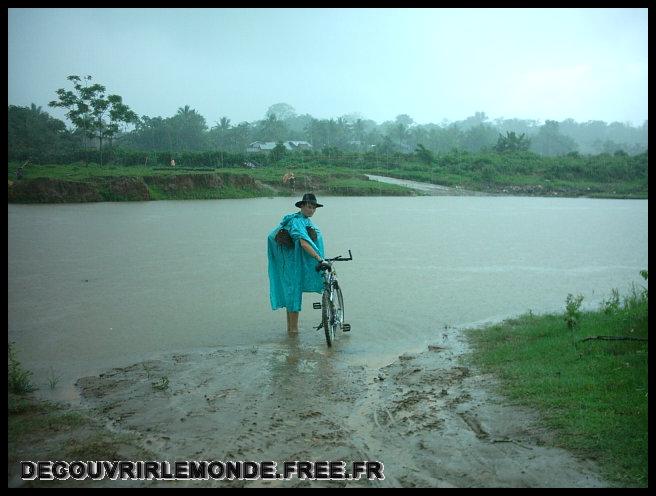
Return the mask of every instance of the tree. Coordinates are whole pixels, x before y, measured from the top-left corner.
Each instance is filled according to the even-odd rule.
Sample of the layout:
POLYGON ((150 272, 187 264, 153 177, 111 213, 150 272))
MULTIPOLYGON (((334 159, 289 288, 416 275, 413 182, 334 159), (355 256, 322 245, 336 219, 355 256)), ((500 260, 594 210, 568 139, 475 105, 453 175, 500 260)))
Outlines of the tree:
POLYGON ((267 118, 259 122, 257 128, 257 139, 262 141, 273 142, 283 141, 286 138, 287 130, 285 123, 278 119, 275 113, 270 113, 267 118))
POLYGON ((280 121, 284 121, 288 119, 291 119, 296 116, 295 108, 288 104, 283 102, 284 103, 277 103, 269 107, 266 113, 266 119, 273 115, 276 119, 280 121))
MULTIPOLYGON (((334 123, 334 135, 335 133, 333 144, 338 147, 345 147, 347 144, 351 130, 351 127, 346 119, 342 117, 338 117, 338 118, 334 123)), ((330 122, 333 122, 332 118, 330 122)))
POLYGON ((415 148, 415 153, 419 160, 424 163, 430 165, 433 163, 434 159, 433 153, 429 150, 425 148, 422 144, 418 144, 416 150, 415 148))
POLYGON ((315 149, 322 147, 325 143, 322 136, 323 132, 323 127, 321 121, 313 118, 306 126, 305 130, 305 134, 306 138, 312 145, 315 149))
POLYGON ((305 131, 307 127, 313 119, 311 115, 307 114, 302 115, 297 115, 284 119, 283 121, 291 136, 295 139, 303 138, 305 131))
POLYGON ((456 148, 460 148, 463 137, 463 133, 455 123, 443 128, 434 128, 429 131, 428 142, 429 148, 433 151, 439 153, 447 153, 456 148))
POLYGON ((220 129, 225 132, 226 131, 231 127, 230 124, 230 119, 224 116, 225 117, 222 117, 218 123, 217 123, 220 129))
POLYGON ((230 143, 232 136, 235 133, 230 133, 231 126, 230 125, 230 119, 224 116, 220 120, 219 122, 216 122, 216 126, 210 130, 210 143, 215 145, 217 149, 225 150, 229 148, 231 143, 230 143))
POLYGON ((198 151, 204 149, 206 144, 206 135, 207 125, 204 117, 198 113, 188 105, 183 106, 185 107, 180 107, 176 115, 169 119, 169 126, 172 134, 171 138, 175 144, 174 151, 198 151))
POLYGON ((233 151, 238 152, 243 152, 251 141, 251 137, 252 131, 251 125, 247 122, 241 122, 240 124, 232 128, 232 132, 234 141, 234 147, 233 151))
POLYGON ((111 140, 120 130, 120 124, 137 124, 138 116, 126 105, 122 103, 122 98, 118 95, 105 96, 106 87, 99 84, 88 85, 92 78, 89 74, 84 77, 84 85, 81 84, 82 79, 76 75, 71 75, 66 78, 73 83, 74 91, 66 90, 61 88, 56 91, 59 99, 50 102, 48 106, 68 109, 66 115, 76 128, 83 131, 85 138, 98 139, 100 151, 100 164, 102 165, 103 140, 107 139, 111 140))
POLYGON ((411 117, 406 114, 401 114, 396 116, 395 121, 396 124, 402 124, 407 128, 411 127, 414 123, 414 121, 411 117))
POLYGON ((559 125, 557 121, 547 120, 543 126, 539 130, 537 134, 532 140, 531 148, 536 152, 540 154, 550 156, 565 155, 570 152, 577 150, 577 144, 573 139, 560 133, 559 130, 559 125))
POLYGON ((401 151, 406 151, 406 139, 408 135, 410 127, 414 124, 414 120, 406 114, 401 114, 396 116, 394 123, 392 127, 392 136, 398 140, 398 146, 401 151))
POLYGON ((67 148, 72 147, 74 138, 66 129, 64 122, 52 117, 34 104, 29 107, 23 107, 11 105, 8 108, 8 154, 9 160, 31 160, 36 163, 46 160, 54 160, 50 157, 63 151, 67 148))
POLYGON ((390 155, 395 154, 396 148, 389 135, 384 135, 381 143, 376 149, 377 154, 382 155, 390 155))
POLYGON ((494 145, 497 132, 491 125, 481 124, 468 128, 464 133, 463 142, 462 144, 464 149, 471 152, 478 152, 484 149, 492 147, 494 145))
POLYGON ((473 127, 479 126, 485 124, 488 118, 485 112, 475 112, 475 114, 466 118, 465 120, 459 122, 459 127, 463 130, 467 130, 473 127))
POLYGON ((403 122, 399 122, 393 126, 393 136, 398 139, 398 143, 399 147, 403 147, 407 133, 407 126, 403 122))
POLYGON ((153 151, 171 150, 170 131, 167 120, 160 117, 151 118, 145 115, 137 122, 135 129, 124 138, 126 144, 137 149, 153 151))
POLYGON ((524 151, 528 150, 531 142, 531 140, 525 137, 525 133, 523 133, 518 137, 514 131, 510 132, 507 132, 505 137, 500 134, 498 138, 497 143, 494 148, 497 152, 504 153, 502 152, 524 151))
POLYGON ((118 133, 125 131, 125 127, 129 124, 136 124, 139 120, 138 116, 128 106, 124 104, 121 97, 117 95, 109 95, 107 99, 109 103, 109 124, 105 133, 110 141, 110 146, 118 133))
POLYGON ((353 121, 352 127, 353 137, 362 144, 364 143, 365 133, 365 125, 362 119, 358 118, 354 123, 353 121))
POLYGON ((314 148, 322 148, 326 146, 331 147, 344 145, 347 135, 347 128, 346 121, 339 117, 337 121, 333 119, 328 120, 324 119, 320 120, 314 119, 309 123, 306 129, 306 134, 314 148))
POLYGON ((287 150, 283 143, 279 141, 276 145, 271 152, 271 157, 274 161, 278 161, 282 158, 283 158, 286 153, 287 150))
POLYGON ((428 134, 426 129, 422 126, 413 126, 408 133, 408 143, 411 147, 414 146, 428 142, 428 134))

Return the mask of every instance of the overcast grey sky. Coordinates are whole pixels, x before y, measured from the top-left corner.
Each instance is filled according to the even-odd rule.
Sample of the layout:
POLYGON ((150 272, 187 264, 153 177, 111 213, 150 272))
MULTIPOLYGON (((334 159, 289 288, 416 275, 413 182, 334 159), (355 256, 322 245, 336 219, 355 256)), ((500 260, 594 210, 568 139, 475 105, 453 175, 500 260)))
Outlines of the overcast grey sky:
POLYGON ((579 122, 594 120, 629 122, 638 127, 648 118, 647 61, 648 9, 289 9, 14 9, 8 11, 8 104, 28 106, 34 103, 60 119, 64 112, 47 106, 58 88, 72 89, 67 75, 93 75, 93 81, 106 86, 108 94, 117 93, 138 115, 169 117, 186 104, 204 116, 210 128, 224 115, 236 123, 263 119, 269 106, 281 102, 291 104, 299 115, 308 113, 317 118, 334 118, 354 112, 380 123, 406 113, 420 124, 461 120, 481 110, 490 117, 544 120, 572 118, 579 122))

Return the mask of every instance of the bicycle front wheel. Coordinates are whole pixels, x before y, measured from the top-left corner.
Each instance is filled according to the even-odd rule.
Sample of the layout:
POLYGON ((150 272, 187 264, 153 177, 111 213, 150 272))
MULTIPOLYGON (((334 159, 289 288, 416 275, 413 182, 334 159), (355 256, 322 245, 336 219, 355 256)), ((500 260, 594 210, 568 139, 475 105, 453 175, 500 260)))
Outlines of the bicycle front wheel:
POLYGON ((325 333, 327 344, 330 348, 335 338, 335 310, 330 297, 330 293, 327 289, 323 294, 322 299, 322 322, 325 333))
POLYGON ((335 332, 342 329, 342 325, 345 323, 344 316, 344 305, 342 293, 340 288, 335 283, 335 287, 333 293, 333 302, 335 314, 335 332))

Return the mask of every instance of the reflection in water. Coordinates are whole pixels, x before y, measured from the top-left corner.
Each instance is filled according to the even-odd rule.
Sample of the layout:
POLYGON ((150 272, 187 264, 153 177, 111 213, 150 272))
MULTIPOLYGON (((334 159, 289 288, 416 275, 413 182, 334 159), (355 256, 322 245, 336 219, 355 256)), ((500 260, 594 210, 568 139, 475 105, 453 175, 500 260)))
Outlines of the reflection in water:
POLYGON ((292 367, 298 367, 300 360, 300 354, 299 337, 298 333, 294 334, 292 333, 288 333, 286 342, 285 343, 288 347, 286 360, 288 365, 292 367))
POLYGON ((312 408, 311 402, 305 403, 305 398, 311 398, 312 394, 303 394, 311 390, 315 390, 322 394, 331 394, 339 390, 338 384, 341 370, 346 368, 344 363, 339 361, 339 357, 330 348, 321 353, 313 347, 303 346, 298 335, 291 334, 281 341, 278 350, 270 355, 269 369, 271 373, 270 389, 280 396, 282 401, 293 401, 296 409, 312 408))

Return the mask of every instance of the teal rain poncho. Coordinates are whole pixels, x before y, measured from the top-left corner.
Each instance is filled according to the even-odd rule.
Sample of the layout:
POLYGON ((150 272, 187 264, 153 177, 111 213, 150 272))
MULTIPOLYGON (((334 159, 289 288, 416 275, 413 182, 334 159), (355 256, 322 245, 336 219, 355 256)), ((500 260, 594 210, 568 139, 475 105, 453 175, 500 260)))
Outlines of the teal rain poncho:
POLYGON ((290 312, 301 312, 302 292, 314 292, 321 293, 323 289, 323 280, 320 273, 315 270, 317 263, 300 245, 300 239, 306 240, 319 256, 324 257, 324 247, 322 234, 309 218, 305 217, 300 211, 296 213, 285 215, 278 226, 269 233, 267 242, 268 260, 268 269, 270 285, 270 301, 273 310, 285 307, 290 312), (280 228, 287 228, 294 242, 293 248, 287 248, 278 244, 274 238, 280 228), (316 231, 317 237, 316 242, 312 241, 307 231, 306 226, 312 227, 316 231))

